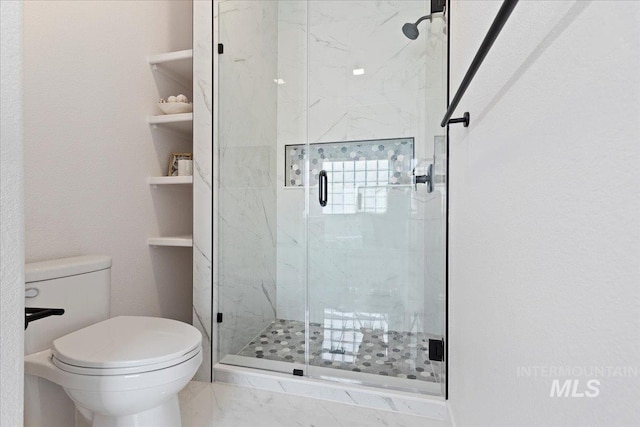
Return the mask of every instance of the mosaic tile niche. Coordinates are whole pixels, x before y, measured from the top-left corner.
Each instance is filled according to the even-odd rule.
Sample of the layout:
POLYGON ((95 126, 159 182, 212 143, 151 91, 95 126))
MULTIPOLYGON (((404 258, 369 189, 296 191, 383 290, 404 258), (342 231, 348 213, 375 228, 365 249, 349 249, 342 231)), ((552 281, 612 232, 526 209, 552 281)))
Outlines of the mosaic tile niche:
POLYGON ((414 138, 398 138, 394 139, 371 140, 342 142, 320 143, 310 144, 309 154, 305 144, 285 145, 285 187, 304 187, 305 183, 304 171, 305 163, 308 154, 310 168, 309 175, 311 187, 318 185, 318 176, 321 169, 329 172, 329 182, 333 183, 350 184, 354 186, 375 186, 411 184, 414 153, 414 138))

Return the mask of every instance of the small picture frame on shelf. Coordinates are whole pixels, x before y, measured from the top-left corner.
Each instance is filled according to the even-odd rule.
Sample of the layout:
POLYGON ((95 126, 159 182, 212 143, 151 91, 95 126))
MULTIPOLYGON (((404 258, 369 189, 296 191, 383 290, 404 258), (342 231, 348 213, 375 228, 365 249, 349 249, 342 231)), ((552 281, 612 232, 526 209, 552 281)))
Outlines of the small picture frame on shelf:
POLYGON ((178 160, 192 160, 192 153, 186 152, 172 152, 169 161, 168 176, 178 176, 178 160))

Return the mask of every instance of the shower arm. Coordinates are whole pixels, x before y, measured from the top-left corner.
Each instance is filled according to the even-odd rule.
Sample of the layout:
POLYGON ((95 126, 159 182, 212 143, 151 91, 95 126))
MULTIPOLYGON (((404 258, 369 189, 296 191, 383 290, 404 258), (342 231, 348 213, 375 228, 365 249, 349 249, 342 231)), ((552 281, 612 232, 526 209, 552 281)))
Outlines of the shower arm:
POLYGON ((431 22, 432 20, 432 14, 428 14, 430 15, 426 15, 420 18, 419 19, 419 20, 414 23, 415 26, 419 25, 421 22, 427 19, 431 22))
MULTIPOLYGON (((434 12, 434 14, 430 14, 423 16, 416 21, 414 25, 416 26, 420 24, 423 21, 427 19, 431 22, 435 14, 434 12)), ((438 13, 442 13, 441 17, 443 18, 445 17, 446 9, 445 7, 442 11, 443 12, 435 12, 438 13)))

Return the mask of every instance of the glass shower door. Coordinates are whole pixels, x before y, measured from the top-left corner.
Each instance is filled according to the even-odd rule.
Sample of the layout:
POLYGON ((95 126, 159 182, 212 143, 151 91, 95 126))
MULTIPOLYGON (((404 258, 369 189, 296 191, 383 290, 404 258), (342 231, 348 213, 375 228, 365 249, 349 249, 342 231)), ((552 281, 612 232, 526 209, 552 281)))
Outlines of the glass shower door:
POLYGON ((442 18, 433 19, 417 40, 408 40, 401 31, 403 25, 429 13, 427 2, 313 1, 308 2, 308 95, 308 142, 299 153, 290 152, 289 173, 296 168, 293 161, 302 153, 306 189, 308 260, 307 278, 309 337, 307 373, 311 376, 440 395, 443 376, 441 362, 429 360, 430 339, 433 359, 436 345, 444 337, 444 209, 445 203, 442 130, 436 125, 445 108, 443 62, 445 55, 442 18), (427 184, 414 184, 414 175, 434 175, 434 156, 441 176, 430 192, 427 184))
MULTIPOLYGON (((344 160, 339 157, 326 156, 330 159, 319 162, 326 176, 318 186, 309 189, 309 353, 309 372, 311 376, 340 378, 361 383, 403 389, 413 389, 436 394, 440 393, 440 366, 429 358, 429 339, 441 340, 443 336, 443 282, 429 276, 427 268, 441 269, 443 253, 427 241, 438 239, 430 233, 442 236, 443 193, 428 194, 423 184, 416 189, 411 183, 411 167, 398 183, 392 183, 398 160, 344 160)), ((349 142, 364 151, 371 144, 383 145, 393 152, 411 151, 411 139, 349 142)), ((322 147, 311 146, 311 157, 322 147)))
MULTIPOLYGON (((284 143, 305 141, 305 134, 286 134, 284 118, 287 106, 282 99, 292 93, 306 93, 304 77, 295 85, 296 74, 284 72, 293 64, 304 63, 304 50, 283 44, 278 40, 294 40, 286 35, 291 24, 283 19, 286 10, 304 25, 305 2, 237 0, 219 1, 219 31, 218 42, 224 44, 224 54, 219 55, 218 125, 219 129, 216 150, 217 181, 215 210, 218 227, 217 281, 218 287, 218 358, 221 363, 289 373, 305 367, 305 289, 304 191, 302 187, 288 192, 284 182, 284 143)), ((305 118, 298 115, 293 123, 304 128, 305 118)))
POLYGON ((218 2, 219 42, 224 45, 224 54, 218 56, 218 95, 214 204, 217 235, 215 271, 218 324, 217 346, 219 363, 437 394, 444 379, 441 362, 429 360, 429 340, 440 340, 444 334, 445 149, 442 129, 438 125, 445 109, 446 53, 443 18, 421 21, 419 38, 410 41, 401 31, 405 23, 412 23, 429 13, 429 2, 412 0, 391 2, 312 0, 263 1, 229 0, 218 2), (432 192, 425 183, 414 184, 414 176, 426 176, 432 168, 432 192))

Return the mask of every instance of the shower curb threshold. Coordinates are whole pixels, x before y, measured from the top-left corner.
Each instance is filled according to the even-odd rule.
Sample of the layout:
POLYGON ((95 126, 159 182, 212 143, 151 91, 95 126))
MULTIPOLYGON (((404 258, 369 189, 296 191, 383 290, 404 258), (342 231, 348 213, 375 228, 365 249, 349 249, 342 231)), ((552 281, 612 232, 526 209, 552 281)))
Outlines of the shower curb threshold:
POLYGON ((442 397, 392 390, 382 389, 354 384, 348 384, 327 380, 294 376, 289 374, 217 363, 214 367, 214 381, 232 384, 246 387, 319 399, 375 409, 448 421, 448 413, 446 401, 442 397))

